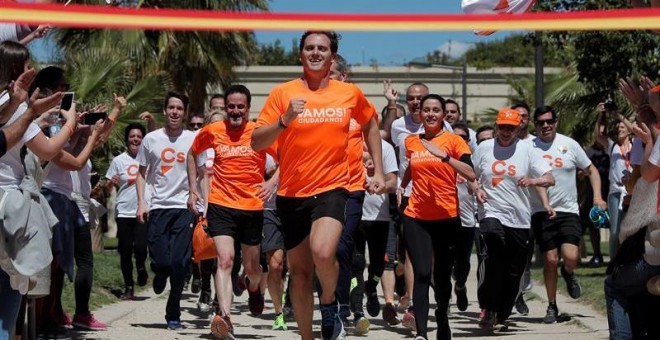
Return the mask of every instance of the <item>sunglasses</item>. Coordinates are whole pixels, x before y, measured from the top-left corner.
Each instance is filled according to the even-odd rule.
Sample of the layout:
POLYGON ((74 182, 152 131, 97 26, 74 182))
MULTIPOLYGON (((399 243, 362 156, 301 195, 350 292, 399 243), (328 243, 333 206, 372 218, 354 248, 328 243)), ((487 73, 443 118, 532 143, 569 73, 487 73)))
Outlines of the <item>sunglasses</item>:
POLYGON ((203 123, 191 123, 190 122, 189 127, 193 128, 198 127, 202 127, 203 123))
POLYGON ((546 124, 551 125, 555 124, 558 121, 555 119, 548 119, 544 120, 536 120, 535 124, 539 126, 542 126, 546 124))

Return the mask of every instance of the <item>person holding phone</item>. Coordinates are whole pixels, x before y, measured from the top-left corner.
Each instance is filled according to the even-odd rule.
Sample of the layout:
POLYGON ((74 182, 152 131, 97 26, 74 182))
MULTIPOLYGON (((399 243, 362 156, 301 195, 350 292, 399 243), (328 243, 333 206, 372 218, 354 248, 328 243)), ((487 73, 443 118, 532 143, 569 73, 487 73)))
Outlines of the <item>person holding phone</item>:
MULTIPOLYGON (((17 190, 25 178, 31 181, 33 177, 28 177, 21 156, 21 149, 24 145, 42 161, 65 161, 75 159, 72 155, 62 149, 72 134, 77 125, 75 107, 75 103, 70 110, 61 112, 66 121, 62 130, 52 138, 48 138, 39 128, 36 123, 31 122, 19 141, 0 158, 0 188, 6 191, 17 190)), ((30 54, 26 47, 16 42, 6 41, 0 43, 0 88, 5 88, 12 82, 17 81, 20 75, 29 70, 30 54)), ((0 273, 0 291, 2 295, 0 299, 3 303, 3 308, 0 308, 0 322, 2 326, 0 332, 7 332, 11 327, 16 320, 21 294, 9 286, 9 277, 4 268, 0 273)), ((15 122, 21 120, 31 105, 35 111, 44 112, 53 107, 61 99, 62 94, 58 92, 51 96, 41 100, 37 99, 40 93, 35 91, 29 103, 21 102, 14 113, 10 116, 4 118, 0 123, 10 126, 15 122)), ((62 252, 55 252, 54 267, 65 266, 67 258, 72 260, 73 256, 68 257, 62 252)), ((53 319, 60 315, 48 315, 47 319, 53 319)), ((50 244, 44 244, 42 249, 50 249, 50 244)), ((55 233, 60 232, 55 224, 53 231, 55 233)), ((57 250, 57 244, 53 244, 53 248, 57 250)), ((53 212, 44 212, 49 216, 53 212)))

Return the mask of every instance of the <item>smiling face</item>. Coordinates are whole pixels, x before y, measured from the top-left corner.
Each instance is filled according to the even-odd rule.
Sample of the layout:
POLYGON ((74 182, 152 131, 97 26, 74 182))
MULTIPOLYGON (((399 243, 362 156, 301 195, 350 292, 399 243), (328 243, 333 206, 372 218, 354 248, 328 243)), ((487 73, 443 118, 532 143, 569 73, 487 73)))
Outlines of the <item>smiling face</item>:
POLYGON ((511 125, 507 124, 500 124, 496 125, 496 129, 497 127, 496 136, 497 140, 499 144, 503 146, 507 146, 511 145, 514 140, 515 139, 520 128, 520 126, 511 125))
POLYGON ((138 129, 133 129, 129 131, 127 142, 126 140, 128 150, 131 155, 136 155, 138 151, 141 144, 141 142, 143 138, 142 131, 138 129))
POLYGON ((300 54, 300 59, 305 73, 309 73, 324 76, 328 75, 335 56, 331 51, 330 40, 325 34, 317 33, 312 33, 305 38, 304 44, 300 54))
POLYGON ((423 125, 427 133, 436 133, 442 129, 444 116, 444 111, 442 107, 442 103, 438 100, 433 98, 429 98, 424 101, 421 106, 421 110, 420 114, 423 125))
POLYGON ((182 100, 178 98, 174 97, 170 97, 167 102, 167 105, 164 111, 166 118, 166 127, 172 129, 178 129, 183 127, 184 122, 186 118, 186 109, 182 100))
POLYGON ((623 141, 630 135, 630 131, 623 122, 619 122, 616 124, 617 140, 619 142, 623 141))
POLYGON ((461 116, 459 112, 458 105, 454 103, 447 103, 445 106, 445 119, 451 126, 455 123, 460 121, 461 116))
POLYGON ((553 116, 552 112, 547 112, 537 117, 535 122, 535 126, 537 134, 543 141, 547 143, 553 141, 556 135, 557 121, 553 116))
POLYGON ((414 85, 409 87, 406 94, 406 102, 408 109, 408 111, 414 115, 419 115, 420 109, 421 99, 425 96, 429 94, 429 90, 425 87, 420 85, 414 85))
POLYGON ((229 124, 230 129, 237 130, 242 128, 247 122, 250 108, 247 98, 245 94, 236 92, 231 94, 227 96, 226 109, 226 120, 229 124))

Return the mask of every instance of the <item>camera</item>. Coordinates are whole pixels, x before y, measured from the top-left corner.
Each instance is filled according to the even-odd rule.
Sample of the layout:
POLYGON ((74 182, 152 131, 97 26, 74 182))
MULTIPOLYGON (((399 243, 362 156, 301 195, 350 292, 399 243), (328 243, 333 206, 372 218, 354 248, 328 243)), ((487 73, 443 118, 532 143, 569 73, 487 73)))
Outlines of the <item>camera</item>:
POLYGON ((604 110, 608 112, 615 111, 617 110, 617 106, 616 103, 611 100, 607 100, 604 104, 604 110))

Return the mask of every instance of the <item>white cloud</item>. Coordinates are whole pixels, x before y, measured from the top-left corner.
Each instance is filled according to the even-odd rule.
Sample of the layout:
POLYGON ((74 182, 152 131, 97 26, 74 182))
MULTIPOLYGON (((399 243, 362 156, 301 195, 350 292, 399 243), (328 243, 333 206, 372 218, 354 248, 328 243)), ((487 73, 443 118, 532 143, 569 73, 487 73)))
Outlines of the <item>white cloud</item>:
POLYGON ((452 58, 459 58, 469 49, 474 46, 474 43, 468 43, 457 41, 450 40, 437 48, 437 51, 444 53, 448 55, 452 58))

